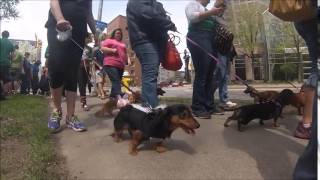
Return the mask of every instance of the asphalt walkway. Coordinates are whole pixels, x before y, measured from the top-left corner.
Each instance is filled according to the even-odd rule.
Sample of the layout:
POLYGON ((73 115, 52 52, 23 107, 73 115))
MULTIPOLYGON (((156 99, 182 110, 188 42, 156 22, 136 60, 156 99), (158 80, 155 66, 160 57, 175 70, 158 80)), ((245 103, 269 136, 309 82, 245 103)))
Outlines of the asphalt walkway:
POLYGON ((94 114, 101 106, 103 102, 99 99, 94 97, 90 97, 87 102, 92 109, 88 112, 82 111, 77 101, 77 112, 80 118, 88 126, 88 131, 80 133, 73 132, 72 130, 66 129, 56 135, 59 140, 59 147, 66 160, 66 164, 72 177, 76 177, 80 179, 134 179, 138 180, 147 179, 179 179, 183 180, 194 179, 247 179, 290 179, 297 159, 304 149, 308 141, 294 138, 292 134, 300 117, 296 115, 296 109, 286 108, 283 114, 284 118, 279 120, 280 128, 272 128, 272 120, 266 122, 264 126, 260 126, 257 122, 253 122, 248 125, 244 132, 237 132, 235 122, 228 129, 223 126, 224 121, 233 112, 228 112, 222 116, 213 116, 208 120, 203 120, 199 119, 201 126, 194 137, 186 134, 181 129, 174 132, 172 138, 166 141, 166 146, 170 151, 160 154, 153 150, 154 141, 145 143, 140 146, 140 151, 138 155, 134 157, 128 154, 129 141, 125 141, 120 143, 114 143, 112 139, 109 135, 113 132, 113 117, 96 118, 94 114))

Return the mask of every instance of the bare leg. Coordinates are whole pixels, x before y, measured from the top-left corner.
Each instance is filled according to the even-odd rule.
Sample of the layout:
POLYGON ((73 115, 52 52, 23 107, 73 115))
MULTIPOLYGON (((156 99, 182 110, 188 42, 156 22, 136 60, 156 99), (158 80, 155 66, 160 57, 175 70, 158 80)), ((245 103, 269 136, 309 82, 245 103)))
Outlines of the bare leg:
POLYGON ((304 110, 303 115, 303 119, 302 119, 304 124, 311 124, 312 120, 312 114, 313 102, 315 94, 315 90, 314 88, 306 87, 305 90, 304 94, 305 96, 305 105, 303 109, 304 110))
POLYGON ((55 110, 60 111, 62 110, 61 105, 62 93, 63 87, 59 87, 61 88, 52 89, 51 87, 51 94, 54 105, 55 110))
POLYGON ((66 90, 66 95, 67 111, 67 119, 69 119, 74 115, 75 109, 76 93, 77 92, 67 91, 66 90))

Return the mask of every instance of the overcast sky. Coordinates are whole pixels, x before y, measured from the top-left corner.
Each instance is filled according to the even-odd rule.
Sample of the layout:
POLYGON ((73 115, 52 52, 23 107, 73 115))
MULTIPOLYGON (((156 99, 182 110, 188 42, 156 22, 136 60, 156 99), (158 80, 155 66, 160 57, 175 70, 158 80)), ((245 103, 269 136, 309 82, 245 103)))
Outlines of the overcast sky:
MULTIPOLYGON (((15 20, 5 21, 1 21, 1 31, 6 30, 10 31, 10 38, 14 39, 35 40, 35 33, 43 42, 43 54, 45 49, 47 45, 46 30, 44 26, 48 16, 49 4, 49 0, 25 0, 20 2, 17 7, 19 12, 20 17, 15 20)), ((184 35, 186 35, 188 26, 184 10, 186 4, 193 0, 160 0, 163 4, 167 12, 170 12, 172 21, 175 23, 179 31, 184 35)), ((114 18, 119 15, 125 15, 127 0, 104 0, 103 12, 102 17, 102 21, 109 22, 114 18)), ((93 0, 93 13, 95 18, 97 17, 99 0, 93 0)), ((178 48, 181 53, 186 47, 185 37, 181 36, 181 42, 178 47, 178 48)), ((42 62, 44 58, 42 54, 42 62)))

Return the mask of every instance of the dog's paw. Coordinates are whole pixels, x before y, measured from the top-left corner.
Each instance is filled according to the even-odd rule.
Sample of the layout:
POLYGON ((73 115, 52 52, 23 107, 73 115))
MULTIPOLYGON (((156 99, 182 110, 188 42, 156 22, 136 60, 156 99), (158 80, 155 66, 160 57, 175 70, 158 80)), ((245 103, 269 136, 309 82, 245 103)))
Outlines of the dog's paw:
POLYGON ((159 153, 163 153, 167 151, 167 148, 162 145, 157 145, 156 147, 156 151, 159 153))
POLYGON ((114 138, 113 140, 114 142, 119 143, 123 141, 123 139, 121 138, 114 138))
POLYGON ((139 153, 138 152, 137 150, 133 150, 129 152, 130 155, 135 156, 139 153))
POLYGON ((273 127, 280 127, 280 125, 276 123, 275 124, 274 122, 273 127))

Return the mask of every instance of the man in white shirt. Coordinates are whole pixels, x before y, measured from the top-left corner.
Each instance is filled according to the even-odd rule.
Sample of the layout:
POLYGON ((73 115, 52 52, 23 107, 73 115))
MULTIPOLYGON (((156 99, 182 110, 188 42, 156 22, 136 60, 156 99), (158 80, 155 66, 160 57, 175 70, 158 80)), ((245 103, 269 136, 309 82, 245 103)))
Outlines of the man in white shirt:
POLYGON ((213 94, 214 90, 213 81, 213 76, 216 65, 216 63, 208 54, 204 52, 201 48, 204 48, 206 51, 215 56, 217 56, 217 52, 214 48, 213 43, 214 45, 215 26, 217 23, 213 16, 222 13, 224 9, 220 8, 213 7, 207 11, 206 6, 209 4, 210 0, 197 0, 191 2, 186 6, 185 10, 186 16, 188 20, 189 25, 187 37, 187 46, 190 51, 195 71, 195 78, 193 86, 193 92, 192 103, 191 107, 193 112, 196 117, 207 119, 211 119, 211 114, 220 114, 219 109, 215 107, 213 94), (201 47, 199 49, 198 45, 201 47))

